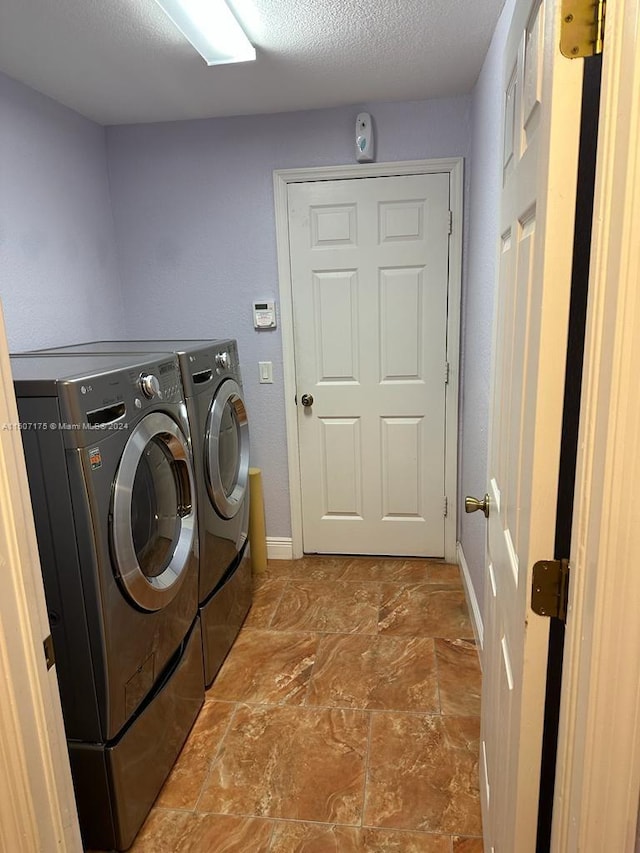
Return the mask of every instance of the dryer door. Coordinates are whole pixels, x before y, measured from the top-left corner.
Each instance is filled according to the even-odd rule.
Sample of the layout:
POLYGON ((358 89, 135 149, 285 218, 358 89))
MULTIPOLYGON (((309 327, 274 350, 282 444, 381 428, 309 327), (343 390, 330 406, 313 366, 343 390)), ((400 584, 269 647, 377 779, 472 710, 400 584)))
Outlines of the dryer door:
POLYGON ((207 472, 207 484, 210 498, 218 514, 225 519, 231 519, 236 515, 242 506, 248 482, 249 458, 249 442, 248 421, 241 388, 234 380, 228 379, 222 383, 214 397, 208 417, 205 446, 205 461, 207 472))
POLYGON ((118 577, 126 592, 134 603, 145 610, 156 611, 167 605, 176 595, 189 569, 195 530, 195 490, 192 465, 187 440, 179 426, 166 414, 154 412, 144 417, 133 430, 122 455, 114 483, 110 524, 111 543, 118 577))

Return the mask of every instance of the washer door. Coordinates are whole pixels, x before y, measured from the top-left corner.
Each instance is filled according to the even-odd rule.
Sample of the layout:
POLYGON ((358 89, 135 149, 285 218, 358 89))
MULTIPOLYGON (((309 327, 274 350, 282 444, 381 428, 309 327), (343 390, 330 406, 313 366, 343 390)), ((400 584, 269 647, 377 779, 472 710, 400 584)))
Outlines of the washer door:
POLYGON ((187 440, 179 426, 166 414, 154 412, 143 418, 133 430, 122 455, 113 488, 110 533, 117 574, 126 592, 135 604, 148 611, 156 611, 166 606, 176 595, 188 571, 195 532, 195 490, 193 472, 187 440))
POLYGON ((229 379, 222 383, 214 397, 208 417, 205 446, 205 461, 207 472, 207 484, 210 497, 215 509, 223 519, 232 519, 241 508, 247 487, 249 464, 249 438, 247 414, 239 385, 233 380, 229 379))

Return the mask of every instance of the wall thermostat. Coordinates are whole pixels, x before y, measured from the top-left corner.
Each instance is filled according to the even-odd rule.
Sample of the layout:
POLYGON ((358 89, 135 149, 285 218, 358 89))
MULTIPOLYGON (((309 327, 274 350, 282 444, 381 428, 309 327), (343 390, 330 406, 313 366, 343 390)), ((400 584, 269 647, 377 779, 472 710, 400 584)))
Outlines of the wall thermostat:
POLYGON ((276 314, 274 301, 253 302, 254 324, 254 328, 260 330, 276 328, 276 314))
POLYGON ((363 112, 357 115, 356 122, 356 158, 358 162, 372 162, 374 159, 374 140, 372 120, 369 113, 363 112))

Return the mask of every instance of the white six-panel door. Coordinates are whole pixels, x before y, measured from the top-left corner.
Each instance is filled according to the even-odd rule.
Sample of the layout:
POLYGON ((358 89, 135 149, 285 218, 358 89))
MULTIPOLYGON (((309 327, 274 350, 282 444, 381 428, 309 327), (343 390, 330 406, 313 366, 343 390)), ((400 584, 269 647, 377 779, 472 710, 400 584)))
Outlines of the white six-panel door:
POLYGON ((504 101, 503 188, 501 197, 499 278, 494 343, 488 484, 489 502, 487 572, 484 623, 482 718, 480 770, 486 852, 525 853, 535 850, 548 640, 548 620, 531 612, 531 568, 538 559, 553 559, 572 251, 582 67, 558 55, 559 4, 548 0, 517 0, 504 59, 504 101))
POLYGON ((444 556, 445 403, 449 237, 449 174, 425 175, 311 182, 289 185, 288 206, 303 517, 303 549, 309 552, 444 556), (302 394, 313 396, 313 405, 302 406, 302 394))

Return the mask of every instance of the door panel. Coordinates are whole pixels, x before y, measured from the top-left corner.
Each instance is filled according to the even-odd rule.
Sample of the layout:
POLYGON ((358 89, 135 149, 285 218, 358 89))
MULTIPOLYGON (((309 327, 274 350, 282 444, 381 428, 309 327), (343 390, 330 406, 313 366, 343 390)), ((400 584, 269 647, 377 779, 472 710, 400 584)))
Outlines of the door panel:
POLYGON ((423 455, 422 428, 424 418, 382 418, 381 462, 382 468, 382 520, 402 517, 424 519, 421 504, 421 471, 423 455))
POLYGON ((313 278, 315 316, 315 336, 317 351, 317 383, 354 382, 359 382, 358 312, 358 280, 357 271, 344 270, 337 272, 314 273, 313 278))
POLYGON ((303 549, 310 552, 444 556, 445 400, 449 250, 449 174, 422 175, 291 184, 288 201, 298 401, 304 393, 313 395, 313 404, 306 408, 299 404, 298 419, 303 509, 303 549))
POLYGON ((549 622, 530 610, 531 567, 538 560, 553 557, 569 301, 578 144, 581 66, 559 57, 557 29, 559 11, 548 1, 517 0, 504 58, 504 96, 503 185, 501 198, 499 258, 494 349, 488 477, 489 504, 483 664, 484 671, 480 771, 485 848, 500 853, 535 851, 549 622))
POLYGON ((321 418, 321 448, 324 465, 322 472, 322 481, 324 497, 323 506, 323 516, 327 518, 331 516, 343 518, 352 517, 362 520, 362 484, 360 422, 360 418, 321 418))

